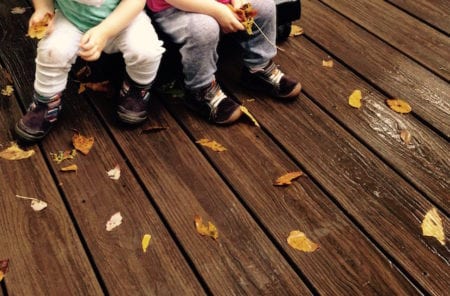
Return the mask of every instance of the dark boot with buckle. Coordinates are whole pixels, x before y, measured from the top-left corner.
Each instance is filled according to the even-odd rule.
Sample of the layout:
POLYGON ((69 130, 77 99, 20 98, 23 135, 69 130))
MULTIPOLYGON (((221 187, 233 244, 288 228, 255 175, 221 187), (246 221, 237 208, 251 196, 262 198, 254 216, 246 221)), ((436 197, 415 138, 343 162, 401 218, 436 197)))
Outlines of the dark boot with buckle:
POLYGON ((242 114, 239 104, 225 95, 215 80, 208 86, 197 90, 186 90, 186 105, 192 110, 209 121, 218 124, 229 124, 237 120, 242 114))
POLYGON ((147 119, 148 115, 147 109, 149 104, 150 97, 149 88, 150 90, 150 85, 145 86, 139 85, 131 81, 131 79, 125 79, 122 85, 118 101, 117 111, 117 115, 120 120, 124 123, 133 125, 141 123, 147 119))
POLYGON ((44 138, 56 123, 58 115, 61 110, 61 92, 51 97, 43 97, 34 92, 33 97, 33 101, 29 107, 26 114, 18 121, 15 127, 15 131, 19 139, 26 142, 35 142, 44 138))
POLYGON ((269 64, 262 69, 254 72, 246 68, 244 69, 242 79, 243 84, 247 87, 254 90, 269 92, 270 95, 276 98, 290 100, 297 98, 301 90, 301 84, 289 77, 279 69, 277 65, 271 60, 269 64))

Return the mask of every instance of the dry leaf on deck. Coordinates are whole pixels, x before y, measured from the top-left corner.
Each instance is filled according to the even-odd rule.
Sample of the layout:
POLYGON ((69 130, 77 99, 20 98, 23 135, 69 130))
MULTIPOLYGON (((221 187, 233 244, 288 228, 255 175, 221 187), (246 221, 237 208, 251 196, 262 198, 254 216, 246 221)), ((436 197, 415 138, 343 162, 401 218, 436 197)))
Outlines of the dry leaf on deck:
POLYGON ((294 37, 302 35, 304 32, 303 28, 299 27, 301 26, 295 25, 291 25, 291 28, 289 36, 292 37, 294 37))
POLYGON ((282 186, 291 184, 293 180, 294 180, 298 178, 304 174, 300 171, 295 171, 297 172, 291 172, 284 175, 275 180, 274 185, 277 186, 282 186))
POLYGON ((121 175, 120 166, 118 165, 117 164, 114 168, 108 171, 107 170, 107 174, 110 179, 117 180, 119 179, 121 175))
POLYGON ((79 151, 85 155, 87 155, 92 147, 94 143, 94 137, 86 137, 78 133, 77 133, 73 135, 72 140, 73 145, 75 149, 79 151))
POLYGON ((10 259, 2 259, 4 260, 0 260, 0 282, 2 281, 4 277, 8 270, 9 260, 10 259))
POLYGON ((357 89, 358 90, 354 90, 352 94, 349 97, 348 101, 349 105, 355 108, 359 108, 362 106, 361 102, 362 96, 361 91, 357 89))
POLYGON ((408 130, 404 129, 400 131, 400 137, 403 142, 407 145, 409 145, 411 142, 411 134, 408 130))
POLYGON ((198 233, 204 236, 209 236, 213 238, 213 239, 217 239, 219 235, 218 232, 218 231, 214 224, 213 224, 209 221, 208 220, 208 225, 204 225, 200 216, 196 215, 194 218, 195 226, 198 233))
POLYGON ((259 123, 257 121, 254 117, 249 111, 246 107, 241 105, 240 108, 241 111, 249 118, 250 118, 255 125, 255 126, 260 127, 259 123))
POLYGON ((334 64, 333 60, 322 60, 322 66, 325 67, 331 68, 335 65, 334 64))
POLYGON ((387 99, 386 102, 387 105, 393 110, 398 113, 404 114, 408 113, 412 111, 412 109, 408 102, 405 101, 401 99, 387 99))
POLYGON ((31 207, 32 207, 34 211, 40 211, 46 208, 48 205, 47 203, 39 199, 35 198, 18 195, 15 196, 22 199, 32 200, 31 201, 31 207))
POLYGON ((76 155, 77 154, 75 149, 71 149, 73 150, 59 151, 56 153, 50 153, 52 160, 58 164, 60 164, 62 161, 67 160, 74 159, 76 155))
POLYGON ((61 168, 60 170, 64 172, 77 172, 78 168, 76 164, 71 164, 73 165, 69 165, 61 168))
POLYGON ((253 9, 252 5, 250 3, 246 3, 241 6, 241 7, 237 9, 232 6, 233 5, 227 4, 228 8, 236 14, 238 18, 241 23, 245 28, 248 34, 251 35, 253 34, 252 28, 254 23, 254 17, 256 16, 257 12, 257 11, 253 9))
MULTIPOLYGON (((91 68, 87 65, 86 65, 81 68, 75 73, 75 76, 78 81, 82 81, 87 79, 92 73, 91 68)), ((81 85, 80 83, 80 87, 81 89, 81 85)), ((80 92, 81 91, 77 92, 80 93, 80 92)))
POLYGON ((293 248, 304 252, 312 252, 316 251, 319 247, 320 246, 316 243, 315 243, 308 239, 304 233, 298 230, 295 230, 291 231, 287 239, 288 244, 293 248))
POLYGON ((54 15, 51 13, 46 13, 42 20, 39 22, 35 23, 31 26, 29 27, 28 32, 28 36, 32 38, 42 39, 46 34, 47 32, 48 26, 54 15))
POLYGON ((86 89, 90 89, 96 92, 111 92, 112 89, 109 81, 105 81, 101 82, 92 82, 80 83, 78 94, 79 94, 83 93, 86 89))
POLYGON ((0 158, 3 158, 9 160, 17 160, 29 158, 35 154, 35 151, 31 149, 26 151, 22 150, 15 142, 11 142, 11 146, 2 151, 0 151, 0 158))
POLYGON ((214 151, 221 152, 227 150, 225 147, 213 140, 209 140, 209 139, 204 138, 197 141, 195 142, 201 145, 209 148, 213 150, 214 151))
POLYGON ((151 239, 151 235, 149 234, 145 234, 142 239, 142 248, 144 253, 146 252, 149 245, 151 239))
POLYGON ((26 10, 26 7, 15 7, 11 9, 11 13, 14 14, 24 14, 26 10))
POLYGON ((123 217, 122 217, 120 212, 118 212, 111 216, 111 217, 109 221, 107 221, 106 226, 106 230, 109 231, 113 230, 115 228, 121 224, 122 224, 123 217))
POLYGON ((446 244, 445 239, 445 235, 442 223, 442 221, 438 213, 436 208, 433 208, 427 212, 423 220, 421 225, 422 229, 422 232, 424 236, 430 236, 434 237, 439 241, 441 245, 445 245, 446 244))
POLYGON ((5 96, 11 96, 14 91, 14 89, 12 85, 7 85, 2 89, 1 90, 1 94, 5 96))

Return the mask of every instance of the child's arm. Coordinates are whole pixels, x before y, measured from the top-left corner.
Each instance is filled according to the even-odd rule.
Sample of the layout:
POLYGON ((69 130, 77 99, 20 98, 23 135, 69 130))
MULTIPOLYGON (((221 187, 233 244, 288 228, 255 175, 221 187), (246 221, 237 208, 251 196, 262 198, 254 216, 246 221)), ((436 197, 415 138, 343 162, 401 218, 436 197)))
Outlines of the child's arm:
POLYGON ((166 0, 166 2, 177 8, 181 10, 209 15, 217 20, 222 30, 226 33, 235 32, 239 30, 244 30, 244 26, 240 23, 238 19, 230 9, 225 5, 215 1, 216 0, 166 0))
MULTIPOLYGON (((83 36, 80 42, 80 47, 79 56, 88 61, 93 61, 99 58, 108 40, 116 35, 128 26, 133 19, 142 11, 145 5, 145 0, 122 0, 112 13, 98 25, 87 31, 83 36)), ((146 39, 146 36, 142 37, 146 39)))

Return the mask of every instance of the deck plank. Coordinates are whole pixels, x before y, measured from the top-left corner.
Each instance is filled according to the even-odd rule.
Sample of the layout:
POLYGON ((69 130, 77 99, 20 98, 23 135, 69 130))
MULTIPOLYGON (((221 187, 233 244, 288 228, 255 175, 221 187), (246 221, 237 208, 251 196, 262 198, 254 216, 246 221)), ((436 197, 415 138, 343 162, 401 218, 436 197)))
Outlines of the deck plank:
POLYGON ((276 295, 309 294, 309 290, 256 223, 215 171, 207 162, 197 148, 171 117, 154 102, 151 124, 167 126, 167 130, 155 133, 143 134, 139 127, 126 133, 112 121, 111 108, 99 100, 93 100, 99 107, 113 134, 162 213, 196 268, 207 284, 212 294, 225 295, 253 295, 264 293, 276 295), (200 236, 195 230, 193 223, 194 215, 200 215, 205 221, 211 221, 219 229, 219 237, 216 242, 210 238, 200 236))
MULTIPOLYGON (((413 17, 400 10, 392 8, 390 4, 385 1, 379 0, 374 1, 360 0, 321 0, 326 4, 391 45, 426 67, 444 79, 448 82, 450 78, 450 38, 446 35, 430 27, 413 17), (413 44, 416 46, 409 46, 413 44)), ((447 23, 450 23, 450 15, 448 15, 447 23)), ((450 4, 448 8, 450 11, 450 4)))
POLYGON ((428 123, 445 136, 448 141, 450 137, 450 126, 449 122, 450 108, 450 85, 446 82, 391 47, 385 43, 342 16, 334 12, 329 8, 317 1, 305 0, 302 4, 303 15, 300 23, 304 28, 306 36, 322 46, 330 53, 384 92, 389 96, 395 98, 403 98, 411 104, 413 113, 428 123))
POLYGON ((169 101, 172 112, 191 134, 194 139, 208 138, 217 141, 226 147, 227 151, 219 153, 204 148, 206 153, 215 166, 239 194, 243 201, 296 265, 314 285, 319 294, 362 295, 417 294, 416 290, 387 259, 380 255, 380 253, 342 213, 314 183, 305 175, 288 187, 275 187, 272 182, 278 177, 288 172, 301 170, 271 140, 263 130, 249 124, 239 124, 225 129, 213 126, 193 116, 176 100, 162 96, 165 101, 169 101), (293 250, 286 242, 287 235, 294 229, 300 229, 312 240, 320 244, 320 249, 314 253, 307 254, 293 250))
MULTIPOLYGON (((259 99, 254 93, 244 92, 238 87, 238 75, 234 72, 224 70, 223 77, 227 77, 224 82, 243 102, 249 98, 258 98, 254 101, 246 104, 259 121, 296 161, 302 165, 306 173, 323 187, 343 209, 374 240, 409 274, 426 289, 433 293, 441 293, 449 288, 445 283, 449 283, 449 275, 445 272, 449 259, 448 250, 437 242, 421 236, 420 223, 426 212, 434 206, 403 179, 388 167, 321 110, 314 103, 304 96, 291 104, 282 104, 269 98, 259 99)), ((443 222, 447 228, 450 222, 444 215, 443 222)), ((299 65, 291 64, 301 69, 299 65)))
MULTIPOLYGON (((99 295, 103 294, 95 274, 68 212, 48 169, 41 151, 38 146, 32 146, 36 154, 28 159, 12 161, 0 158, 0 219, 0 258, 6 258, 10 259, 8 272, 3 280, 10 295, 60 295, 64 294, 99 295), (34 212, 30 205, 30 201, 17 198, 15 195, 19 195, 41 199, 48 203, 48 207, 40 212, 34 212)), ((1 151, 9 146, 9 141, 13 141, 12 131, 16 120, 21 114, 17 104, 15 94, 9 97, 1 96, 0 111, 0 129, 5 132, 0 134, 1 151)), ((0 84, 3 88, 6 84, 11 84, 12 80, 4 79, 8 76, 4 68, 0 67, 0 84)))
POLYGON ((396 5, 407 11, 418 18, 434 26, 450 35, 450 4, 448 0, 419 0, 415 1, 403 0, 388 0, 386 1, 396 5))

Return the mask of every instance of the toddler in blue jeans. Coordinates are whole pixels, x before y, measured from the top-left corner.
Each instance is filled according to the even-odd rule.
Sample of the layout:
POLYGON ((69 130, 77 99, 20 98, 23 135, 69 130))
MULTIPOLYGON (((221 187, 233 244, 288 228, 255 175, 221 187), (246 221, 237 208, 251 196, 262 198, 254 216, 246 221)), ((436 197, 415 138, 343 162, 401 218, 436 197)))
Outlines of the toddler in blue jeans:
POLYGON ((27 112, 16 124, 15 131, 19 138, 26 141, 37 141, 43 139, 56 122, 61 109, 61 99, 62 93, 66 86, 69 72, 78 56, 87 61, 94 61, 98 59, 103 51, 107 53, 122 52, 126 67, 126 76, 123 83, 118 100, 117 113, 119 120, 129 124, 135 124, 143 122, 146 118, 150 87, 155 78, 164 49, 148 17, 144 12, 145 0, 34 0, 34 12, 29 21, 30 27, 41 22, 48 15, 52 16, 46 36, 38 42, 33 100, 27 112))
POLYGON ((264 34, 254 28, 252 36, 241 32, 245 30, 238 17, 227 5, 231 5, 237 10, 244 4, 244 0, 147 0, 147 6, 151 12, 151 18, 160 29, 176 44, 180 45, 180 51, 182 62, 187 105, 210 121, 219 124, 228 124, 237 120, 242 113, 238 104, 224 94, 215 79, 218 58, 217 49, 221 32, 235 34, 243 50, 243 58, 244 68, 242 80, 248 87, 268 92, 277 98, 286 100, 296 98, 300 93, 301 85, 286 75, 273 63, 272 59, 276 54, 275 42, 276 38, 276 8, 273 0, 252 0, 248 2, 257 13, 254 19, 256 24, 264 34))

